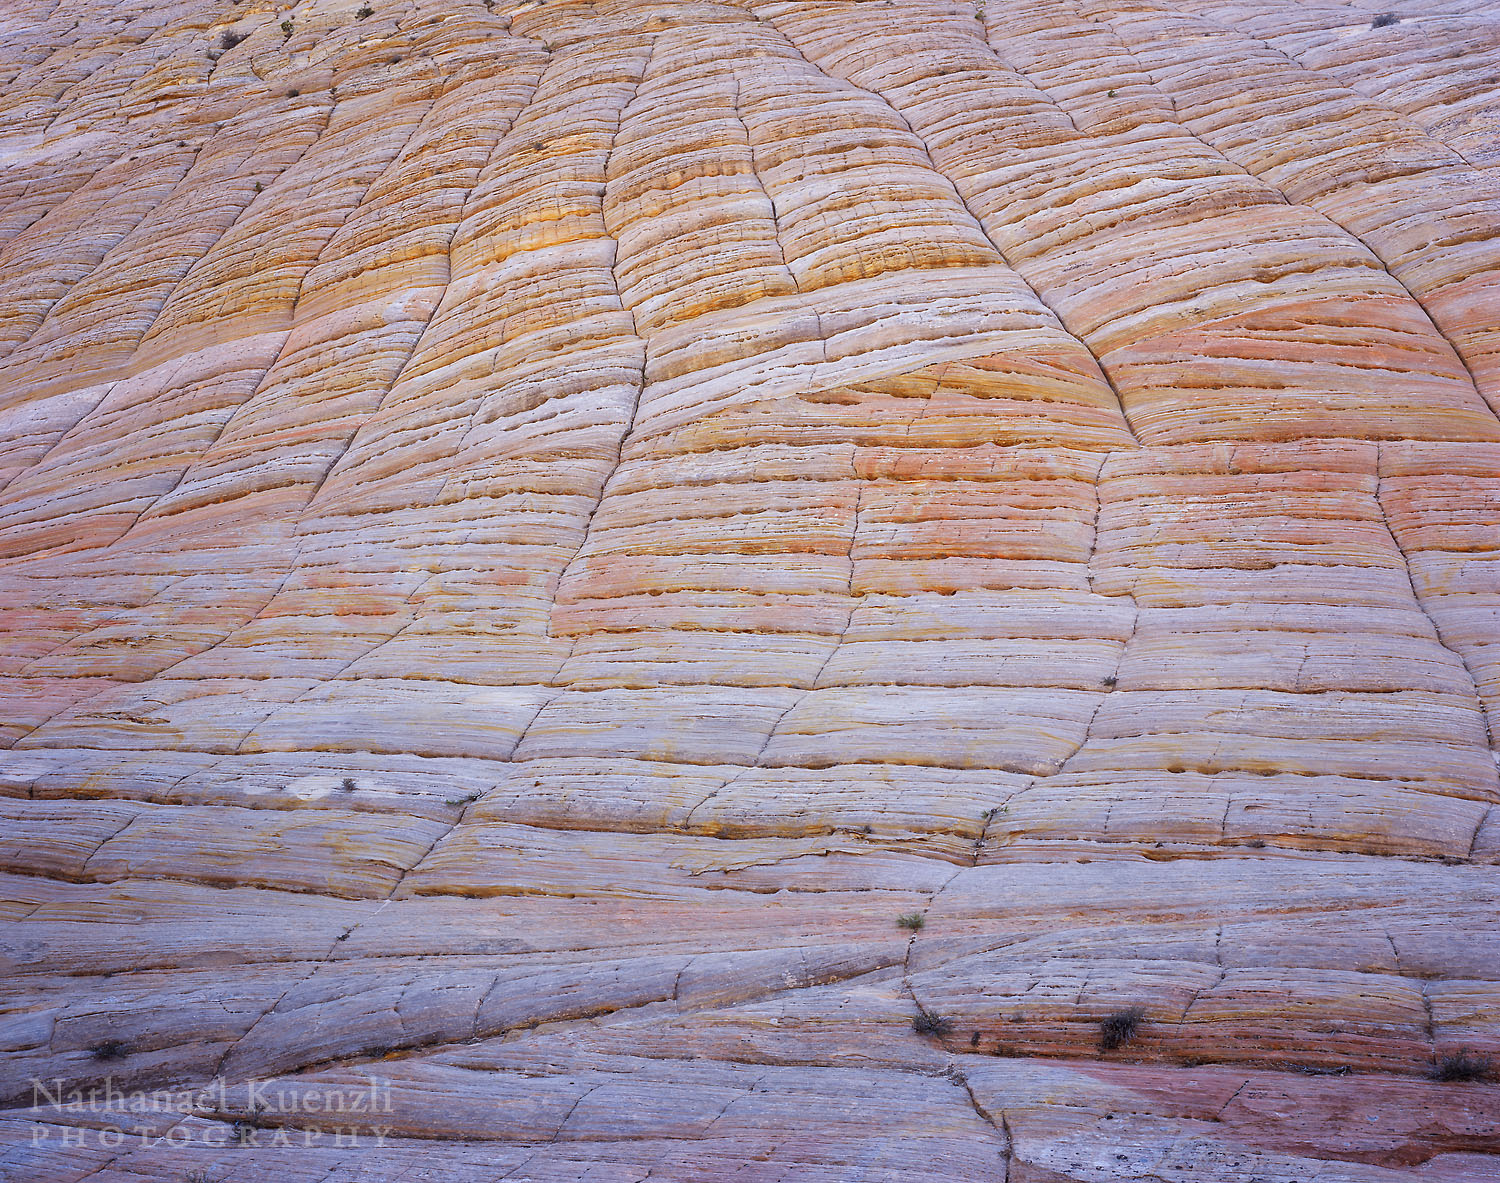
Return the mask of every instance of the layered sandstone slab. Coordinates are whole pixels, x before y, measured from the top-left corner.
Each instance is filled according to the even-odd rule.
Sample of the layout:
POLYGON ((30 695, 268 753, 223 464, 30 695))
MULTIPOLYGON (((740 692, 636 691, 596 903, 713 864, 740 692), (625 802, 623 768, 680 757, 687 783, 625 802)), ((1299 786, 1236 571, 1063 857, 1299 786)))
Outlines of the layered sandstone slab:
POLYGON ((1275 1183, 1500 1180, 1500 951, 1500 149, 1500 9, 1488 0, 1449 5, 1070 0, 529 0, 61 3, 0 10, 0 949, 0 1178, 30 1181, 530 1179, 1275 1183), (34 1079, 52 1089, 205 1089, 177 1109, 38 1105, 34 1079), (1137 1014, 1131 1038, 1105 1048, 1105 1020, 1137 1014), (372 1086, 378 1106, 326 1110, 372 1086))

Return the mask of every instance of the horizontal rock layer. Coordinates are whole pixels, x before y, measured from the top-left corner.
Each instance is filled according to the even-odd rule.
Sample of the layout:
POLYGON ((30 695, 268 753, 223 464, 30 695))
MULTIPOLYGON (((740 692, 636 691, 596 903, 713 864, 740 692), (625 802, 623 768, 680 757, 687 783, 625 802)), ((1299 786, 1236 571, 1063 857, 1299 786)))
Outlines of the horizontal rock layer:
POLYGON ((1500 1181, 1500 776, 1500 10, 1488 0, 1445 5, 1175 0, 525 0, 59 2, 0 13, 0 718, 1 1178, 33 1181, 518 1179, 549 1180, 1500 1181), (134 1111, 104 1088, 205 1090, 176 1108, 134 1111), (376 1105, 328 1110, 370 1086, 376 1105))

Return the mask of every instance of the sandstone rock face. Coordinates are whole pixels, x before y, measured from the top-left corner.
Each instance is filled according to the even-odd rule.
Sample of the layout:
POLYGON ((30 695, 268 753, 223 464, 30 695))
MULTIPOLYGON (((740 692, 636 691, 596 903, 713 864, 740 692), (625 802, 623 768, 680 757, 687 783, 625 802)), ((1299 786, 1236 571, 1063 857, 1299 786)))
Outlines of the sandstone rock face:
POLYGON ((480 0, 13 0, 0 11, 0 799, 1 1179, 21 1181, 364 1180, 1396 1183, 1500 1180, 1500 974, 1500 4, 1304 0, 480 0), (198 1091, 184 1106, 135 1108, 104 1089, 198 1091), (52 1105, 33 1080, 94 1098, 52 1105))

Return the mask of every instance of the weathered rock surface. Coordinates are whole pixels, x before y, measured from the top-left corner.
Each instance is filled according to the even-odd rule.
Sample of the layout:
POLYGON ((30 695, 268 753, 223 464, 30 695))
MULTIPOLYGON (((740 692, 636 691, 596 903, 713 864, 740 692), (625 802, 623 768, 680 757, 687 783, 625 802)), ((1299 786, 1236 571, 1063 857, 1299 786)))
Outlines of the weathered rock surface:
POLYGON ((688 1180, 1329 1183, 1500 1181, 1500 984, 1500 5, 1306 0, 534 0, 14 1, 0 11, 0 988, 0 1179, 21 1181, 688 1180), (35 1103, 48 1088, 209 1090, 183 1106, 144 1110, 103 1094, 70 1108, 35 1103), (1103 1047, 1103 1020, 1138 1014, 1119 1047, 1103 1047), (376 1105, 328 1109, 375 1083, 376 1105))

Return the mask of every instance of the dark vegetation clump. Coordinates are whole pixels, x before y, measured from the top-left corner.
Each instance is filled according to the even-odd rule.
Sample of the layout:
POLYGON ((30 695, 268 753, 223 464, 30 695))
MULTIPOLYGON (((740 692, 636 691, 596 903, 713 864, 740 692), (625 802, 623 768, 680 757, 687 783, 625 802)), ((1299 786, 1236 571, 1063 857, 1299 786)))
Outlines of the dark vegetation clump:
POLYGON ((896 919, 897 926, 914 931, 922 929, 926 923, 922 914, 918 912, 912 912, 899 915, 896 919))
POLYGON ((246 40, 248 34, 240 33, 234 30, 227 30, 219 37, 218 48, 222 51, 227 51, 234 48, 246 40))
POLYGON ((1100 1023, 1100 1032, 1099 1045, 1101 1051, 1109 1051, 1117 1049, 1132 1041, 1136 1037, 1145 1014, 1144 1009, 1136 1006, 1114 1012, 1104 1018, 1100 1023))
POLYGON ((345 791, 353 791, 357 789, 357 784, 354 778, 350 777, 343 777, 340 788, 345 791))
POLYGON ((358 9, 356 13, 356 19, 363 20, 374 14, 374 9, 367 4, 358 9))
POLYGON ((940 1037, 948 1033, 952 1026, 951 1021, 943 1017, 920 1008, 918 1014, 913 1018, 912 1023, 913 1030, 921 1035, 940 1037))
POLYGON ((293 22, 290 19, 281 21, 279 26, 283 34, 285 39, 289 39, 294 30, 293 22))
POLYGON ((1372 22, 1372 28, 1381 28, 1391 26, 1399 23, 1399 18, 1393 13, 1382 13, 1374 18, 1372 22))
POLYGON ((1431 1079, 1442 1082, 1468 1082, 1484 1080, 1490 1076, 1492 1067, 1491 1063, 1487 1058, 1467 1052, 1460 1052, 1443 1056, 1437 1060, 1429 1074, 1431 1079))
POLYGON ((115 1060, 123 1058, 131 1052, 127 1044, 117 1040, 107 1040, 93 1046, 90 1050, 94 1058, 102 1060, 115 1060))

